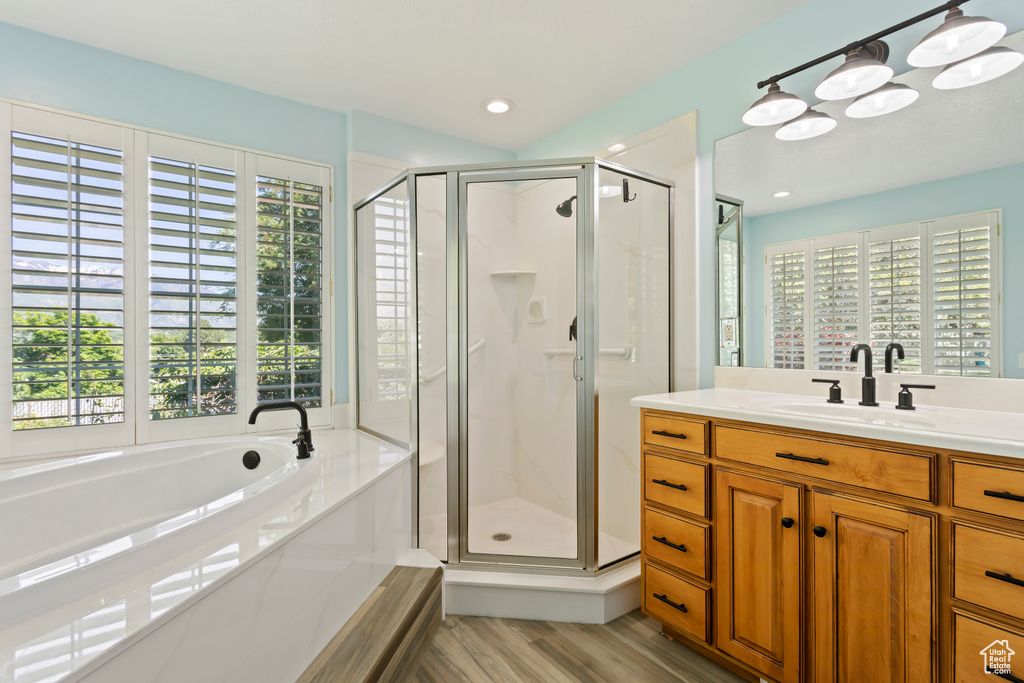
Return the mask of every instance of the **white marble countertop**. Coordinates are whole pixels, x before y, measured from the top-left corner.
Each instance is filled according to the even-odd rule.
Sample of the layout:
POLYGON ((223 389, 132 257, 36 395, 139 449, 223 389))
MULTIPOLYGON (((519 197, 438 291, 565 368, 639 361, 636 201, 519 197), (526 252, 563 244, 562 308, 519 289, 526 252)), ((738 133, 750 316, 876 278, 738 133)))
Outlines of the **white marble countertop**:
POLYGON ((719 418, 724 418, 835 434, 1018 458, 1024 458, 1024 417, 1019 413, 920 405, 914 411, 898 410, 890 405, 875 407, 860 406, 855 399, 839 404, 830 404, 822 397, 733 389, 715 388, 636 397, 631 402, 632 406, 719 418))
POLYGON ((313 435, 317 450, 308 466, 314 468, 300 492, 268 506, 266 510, 190 553, 105 587, 99 594, 85 595, 55 610, 0 631, 0 680, 40 680, 30 671, 15 671, 16 656, 43 646, 50 649, 60 640, 67 661, 43 663, 61 676, 79 670, 100 654, 109 655, 141 637, 200 598, 200 591, 224 582, 273 549, 282 538, 312 526, 317 521, 411 458, 409 452, 354 430, 316 430, 313 435))

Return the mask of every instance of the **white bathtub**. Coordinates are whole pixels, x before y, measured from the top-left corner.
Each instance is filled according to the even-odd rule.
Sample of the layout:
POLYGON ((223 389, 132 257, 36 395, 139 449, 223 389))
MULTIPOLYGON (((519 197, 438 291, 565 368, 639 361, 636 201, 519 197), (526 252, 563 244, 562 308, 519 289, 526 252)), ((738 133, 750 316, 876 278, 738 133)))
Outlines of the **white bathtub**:
MULTIPOLYGON (((81 457, 0 473, 0 681, 101 680, 231 680, 238 672, 237 653, 256 647, 244 657, 258 673, 284 654, 253 638, 253 628, 271 633, 289 620, 266 612, 264 627, 253 613, 239 618, 234 647, 229 624, 221 623, 205 633, 201 624, 182 630, 198 614, 212 609, 211 624, 237 600, 274 604, 274 590, 297 593, 290 581, 275 588, 271 576, 252 584, 264 563, 303 546, 302 538, 331 531, 315 544, 318 551, 335 552, 345 567, 362 557, 368 569, 326 623, 315 604, 312 614, 319 623, 285 665, 274 664, 286 677, 303 670, 352 612, 408 548, 411 517, 382 510, 390 525, 386 535, 375 529, 374 484, 385 486, 389 506, 407 510, 407 481, 395 472, 408 472, 408 453, 352 431, 316 431, 314 458, 298 461, 290 437, 235 437, 171 443, 81 457), (188 671, 190 637, 198 644, 215 641, 229 656, 221 668, 206 655, 198 672, 188 671), (250 471, 242 465, 242 455, 251 449, 260 453, 260 464, 250 471), (149 651, 168 636, 173 644, 149 651), (266 665, 258 662, 261 650, 268 658, 266 665)), ((264 640, 285 642, 288 638, 269 634, 264 640)), ((320 575, 297 581, 318 583, 320 575)))

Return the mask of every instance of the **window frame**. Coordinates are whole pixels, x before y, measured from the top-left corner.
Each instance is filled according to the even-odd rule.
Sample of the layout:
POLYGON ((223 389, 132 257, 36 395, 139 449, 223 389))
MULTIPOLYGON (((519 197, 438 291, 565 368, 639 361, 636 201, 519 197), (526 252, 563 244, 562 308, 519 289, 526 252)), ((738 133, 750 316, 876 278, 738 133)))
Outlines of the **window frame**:
POLYGON ((295 415, 266 412, 255 426, 246 424, 249 413, 256 404, 255 347, 249 348, 255 341, 255 274, 256 178, 259 173, 322 186, 323 192, 321 268, 324 282, 321 301, 323 398, 321 407, 309 409, 310 426, 327 427, 333 425, 334 359, 336 344, 333 287, 335 268, 335 207, 333 199, 334 165, 146 128, 18 101, 0 98, 0 128, 8 136, 0 165, 0 182, 6 189, 0 212, 0 274, 7 284, 7 294, 0 298, 0 402, 8 407, 0 425, 0 460, 30 460, 180 439, 183 433, 191 437, 225 436, 293 429, 295 415), (13 357, 11 280, 12 276, 11 133, 15 131, 119 149, 123 153, 124 315, 124 423, 13 430, 13 357), (217 154, 236 158, 236 282, 241 295, 237 297, 237 355, 238 391, 237 414, 149 420, 149 155, 185 160, 173 151, 200 153, 199 164, 207 164, 217 154))

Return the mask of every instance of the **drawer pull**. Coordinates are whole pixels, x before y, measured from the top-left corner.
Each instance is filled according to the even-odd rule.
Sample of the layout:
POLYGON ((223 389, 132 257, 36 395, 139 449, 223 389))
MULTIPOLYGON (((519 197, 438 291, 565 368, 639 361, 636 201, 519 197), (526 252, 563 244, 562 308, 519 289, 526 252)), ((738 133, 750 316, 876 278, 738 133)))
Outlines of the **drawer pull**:
POLYGON ((814 535, 820 538, 824 537, 827 533, 826 527, 820 526, 814 526, 813 531, 814 535))
POLYGON ((678 434, 660 430, 655 430, 657 431, 652 431, 652 434, 662 436, 679 439, 685 439, 688 437, 684 434, 678 434))
POLYGON ((683 545, 678 545, 668 541, 666 537, 658 537, 654 536, 656 537, 652 537, 653 540, 666 545, 683 552, 687 552, 687 548, 683 545))
POLYGON ((685 613, 688 611, 685 604, 679 604, 675 603, 668 599, 667 594, 657 595, 659 594, 653 594, 653 597, 685 613))
POLYGON ((1021 679, 1012 675, 1013 674, 1007 673, 991 672, 996 676, 1004 679, 1005 680, 1011 681, 1011 683, 1024 683, 1024 679, 1021 679))
POLYGON ((788 459, 822 465, 829 465, 829 461, 821 458, 811 458, 785 453, 776 453, 776 457, 788 459))
POLYGON ((795 522, 793 518, 787 517, 781 518, 781 523, 784 528, 792 528, 795 522))
POLYGON ((1024 587, 1024 580, 1014 578, 1011 574, 1007 573, 1002 574, 991 571, 986 571, 985 576, 1019 586, 1024 587))
POLYGON ((652 482, 661 485, 675 489, 683 491, 687 490, 686 486, 682 484, 674 484, 670 483, 666 480, 652 479, 652 482))
POLYGON ((984 492, 985 496, 993 497, 1002 499, 1020 502, 1024 502, 1024 496, 1017 495, 1006 492, 1001 492, 986 490, 984 492))

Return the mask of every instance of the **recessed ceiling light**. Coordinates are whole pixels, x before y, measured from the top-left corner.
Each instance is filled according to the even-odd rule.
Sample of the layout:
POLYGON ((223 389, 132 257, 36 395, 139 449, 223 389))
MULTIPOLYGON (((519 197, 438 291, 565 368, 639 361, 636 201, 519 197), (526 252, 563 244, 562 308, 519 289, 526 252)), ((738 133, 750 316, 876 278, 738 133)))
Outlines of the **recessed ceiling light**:
POLYGON ((617 143, 610 146, 608 150, 613 153, 617 153, 623 151, 626 147, 626 145, 622 143, 617 143))
POLYGON ((791 195, 791 191, 780 191, 773 194, 773 197, 778 198, 783 198, 787 197, 791 195))
POLYGON ((482 105, 487 111, 497 114, 506 113, 512 111, 515 107, 514 103, 510 100, 499 98, 493 98, 483 102, 482 105))

